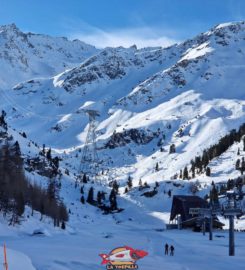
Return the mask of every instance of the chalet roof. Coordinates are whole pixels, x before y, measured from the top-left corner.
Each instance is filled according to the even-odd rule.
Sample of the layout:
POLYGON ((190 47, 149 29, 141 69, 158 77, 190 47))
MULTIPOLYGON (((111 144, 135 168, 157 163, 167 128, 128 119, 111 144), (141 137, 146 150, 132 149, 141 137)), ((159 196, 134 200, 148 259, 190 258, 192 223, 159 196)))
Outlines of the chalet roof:
POLYGON ((203 199, 197 196, 180 195, 176 195, 174 196, 173 197, 172 207, 171 211, 170 220, 174 220, 174 219, 177 215, 181 215, 182 222, 183 221, 185 221, 193 217, 189 213, 189 209, 192 208, 204 208, 208 206, 207 202, 203 199))

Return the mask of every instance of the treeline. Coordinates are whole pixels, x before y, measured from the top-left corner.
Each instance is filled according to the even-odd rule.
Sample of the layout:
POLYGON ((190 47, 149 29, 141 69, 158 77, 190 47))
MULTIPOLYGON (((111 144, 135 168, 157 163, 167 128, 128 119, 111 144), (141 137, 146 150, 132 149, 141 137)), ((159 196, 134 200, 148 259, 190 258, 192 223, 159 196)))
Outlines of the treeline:
POLYGON ((44 215, 51 217, 54 221, 54 225, 59 227, 60 223, 64 229, 65 227, 65 223, 68 219, 68 214, 65 205, 57 199, 55 192, 55 186, 53 182, 55 180, 50 180, 48 189, 43 189, 36 185, 32 185, 25 176, 23 166, 24 166, 22 157, 20 147, 18 142, 13 143, 10 137, 6 137, 7 125, 3 113, 0 119, 0 211, 3 215, 5 217, 9 219, 9 224, 13 225, 20 222, 22 216, 25 210, 26 205, 32 209, 32 214, 33 216, 34 210, 40 212, 40 219, 41 221, 44 215))
POLYGON ((45 145, 43 145, 43 148, 36 157, 30 157, 26 159, 26 165, 25 169, 30 172, 34 171, 38 173, 39 175, 44 176, 50 178, 54 178, 58 176, 61 176, 62 174, 59 168, 59 164, 60 158, 56 156, 52 158, 51 152, 51 148, 47 149, 46 150, 45 145))
POLYGON ((3 129, 7 130, 7 123, 5 119, 6 115, 6 113, 3 109, 0 116, 0 125, 3 129))
POLYGON ((43 148, 41 152, 38 154, 45 156, 47 160, 51 169, 51 177, 55 177, 56 176, 60 173, 59 168, 59 161, 60 161, 59 157, 55 156, 56 157, 52 157, 51 150, 51 148, 50 148, 46 150, 45 145, 46 144, 43 144, 43 148))
POLYGON ((240 195, 238 199, 241 200, 242 200, 244 196, 242 191, 245 184, 245 178, 244 176, 234 179, 230 179, 225 183, 221 183, 215 184, 212 180, 212 183, 209 195, 207 195, 203 198, 206 199, 210 199, 211 202, 218 203, 219 201, 219 196, 227 193, 227 191, 234 190, 235 187, 236 189, 240 195))
POLYGON ((83 174, 81 181, 84 185, 82 185, 80 189, 81 197, 81 203, 83 204, 88 203, 99 208, 103 211, 104 214, 119 212, 123 211, 123 209, 118 207, 117 201, 117 197, 119 190, 119 185, 116 180, 110 183, 110 187, 112 188, 108 197, 106 195, 108 194, 105 192, 100 190, 96 193, 93 186, 90 186, 89 190, 88 191, 86 196, 85 191, 86 184, 90 182, 89 176, 85 174, 83 174))
POLYGON ((15 142, 12 146, 8 143, 2 146, 0 150, 0 210, 5 217, 10 214, 10 224, 14 225, 20 221, 20 218, 24 212, 26 205, 30 206, 33 214, 34 210, 40 212, 40 220, 42 220, 44 214, 45 215, 53 218, 55 225, 59 225, 60 222, 64 224, 68 219, 66 208, 62 202, 60 202, 55 198, 53 189, 49 186, 49 190, 41 189, 39 186, 30 184, 28 180, 26 179, 23 168, 23 160, 21 156, 20 148, 18 142, 15 142))
MULTIPOLYGON (((195 174, 200 174, 205 172, 207 176, 211 176, 211 171, 210 167, 208 167, 209 162, 213 159, 217 157, 218 157, 229 149, 235 142, 240 142, 242 139, 244 145, 243 147, 245 151, 245 124, 244 124, 240 126, 238 130, 233 129, 230 133, 221 138, 218 143, 214 145, 203 151, 202 155, 196 156, 194 160, 191 160, 190 169, 188 169, 187 165, 184 169, 180 171, 179 178, 184 179, 188 179, 195 178, 195 174)), ((176 174, 174 178, 175 178, 179 177, 176 174)))

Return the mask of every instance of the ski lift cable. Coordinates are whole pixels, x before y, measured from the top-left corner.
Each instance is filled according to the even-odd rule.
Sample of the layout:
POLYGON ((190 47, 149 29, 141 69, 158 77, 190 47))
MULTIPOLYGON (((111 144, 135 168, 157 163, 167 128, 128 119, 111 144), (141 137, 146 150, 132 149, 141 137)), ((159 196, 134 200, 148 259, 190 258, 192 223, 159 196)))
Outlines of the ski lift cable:
MULTIPOLYGON (((34 112, 30 110, 25 108, 19 104, 11 98, 2 90, 0 90, 0 93, 3 98, 13 107, 22 114, 28 117, 33 116, 35 116, 41 119, 51 120, 58 119, 60 116, 53 117, 43 116, 34 112)), ((75 111, 74 112, 75 114, 75 111)))
POLYGON ((25 112, 26 114, 26 109, 18 105, 15 101, 11 100, 12 99, 8 96, 6 94, 3 90, 0 90, 1 95, 7 102, 8 103, 14 107, 17 107, 19 111, 23 112, 21 113, 25 112))
MULTIPOLYGON (((5 94, 3 90, 0 90, 0 93, 1 95, 5 100, 10 105, 15 109, 24 115, 29 117, 31 115, 35 115, 35 113, 23 107, 11 98, 6 93, 5 94)), ((45 117, 42 116, 38 116, 43 118, 45 117)))

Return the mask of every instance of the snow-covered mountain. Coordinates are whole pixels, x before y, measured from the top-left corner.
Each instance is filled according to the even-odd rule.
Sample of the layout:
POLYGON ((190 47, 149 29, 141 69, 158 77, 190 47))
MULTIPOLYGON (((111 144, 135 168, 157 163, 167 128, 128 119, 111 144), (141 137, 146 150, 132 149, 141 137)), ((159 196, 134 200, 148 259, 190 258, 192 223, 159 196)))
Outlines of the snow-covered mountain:
MULTIPOLYGON (((238 147, 240 151, 239 159, 245 157, 243 142, 236 142, 224 153, 210 162, 211 178, 205 172, 197 173, 192 180, 180 180, 179 173, 186 165, 190 170, 190 161, 225 135, 245 122, 245 88, 243 79, 245 75, 245 22, 221 24, 185 42, 166 48, 107 48, 99 50, 82 42, 21 32, 15 25, 4 26, 0 28, 0 67, 1 71, 0 108, 6 111, 6 120, 8 124, 8 135, 19 142, 23 158, 27 164, 29 160, 36 161, 45 147, 52 147, 52 156, 58 155, 60 159, 60 197, 69 210, 70 218, 64 233, 52 228, 52 222, 47 217, 40 226, 39 212, 30 217, 30 209, 26 209, 20 235, 24 240, 34 228, 41 226, 46 236, 52 236, 56 241, 43 238, 41 247, 50 248, 50 252, 40 253, 38 258, 32 248, 37 240, 28 238, 31 245, 23 251, 34 260, 34 265, 39 269, 97 269, 99 262, 94 262, 94 257, 106 248, 116 247, 126 242, 139 245, 152 253, 143 265, 147 269, 158 269, 159 264, 172 269, 207 269, 207 263, 204 259, 210 258, 210 251, 215 265, 219 265, 220 246, 224 254, 226 239, 217 239, 219 249, 202 244, 199 236, 179 234, 180 238, 175 237, 176 233, 162 231, 168 221, 172 198, 168 194, 193 194, 193 184, 196 194, 202 197, 209 192, 212 180, 217 183, 240 176, 240 171, 235 168, 238 147), (104 190, 108 204, 111 180, 117 180, 119 186, 118 206, 125 210, 113 215, 104 216, 99 209, 86 203, 81 205, 80 189, 83 184, 76 182, 88 129, 88 117, 85 111, 89 109, 97 110, 97 121, 96 136, 100 173, 95 182, 91 181, 83 186, 85 197, 92 185, 95 192, 104 190), (163 241, 171 241, 184 254, 174 263, 162 258, 163 241), (64 236, 68 245, 81 247, 85 255, 82 260, 75 247, 72 253, 62 250, 65 258, 57 260, 60 243, 64 243, 64 236), (125 189, 129 175, 132 179, 133 188, 126 194, 125 189), (193 260, 189 255, 194 250, 202 251, 203 259, 196 254, 193 260), (169 154, 171 145, 175 145, 176 152, 169 154), (143 189, 139 188, 140 182, 147 183, 143 189), (81 245, 79 236, 86 243, 81 245), (190 236, 193 242, 190 247, 190 236)), ((50 179, 29 168, 25 173, 31 181, 45 187, 50 179)), ((12 249, 24 250, 13 236, 9 241, 12 249)), ((243 254, 240 250, 236 264, 238 269, 242 269, 244 261, 243 254)), ((225 259, 221 269, 230 269, 229 260, 225 259)), ((236 224, 237 228, 244 229, 244 218, 236 224)), ((243 238, 239 237, 239 245, 244 247, 243 238)), ((0 232, 6 233, 5 226, 0 232)), ((227 220, 222 220, 226 224, 228 228, 227 220)))
POLYGON ((37 77, 45 77, 54 75, 67 69, 75 66, 98 51, 95 47, 86 44, 78 40, 69 41, 67 38, 52 37, 44 35, 29 33, 25 33, 18 29, 15 24, 0 26, 0 59, 1 71, 0 80, 1 88, 11 86, 21 81, 37 77))
POLYGON ((118 171, 122 166, 130 164, 131 172, 136 174, 136 178, 149 176, 150 179, 170 177, 187 163, 198 153, 213 143, 233 128, 237 128, 244 120, 244 90, 243 79, 245 71, 244 61, 245 33, 245 22, 218 25, 209 31, 182 43, 168 48, 147 48, 139 50, 134 46, 130 48, 107 48, 84 61, 80 65, 55 76, 51 78, 36 79, 18 83, 14 88, 7 91, 1 91, 4 109, 8 111, 9 122, 14 126, 26 132, 30 138, 58 149, 71 151, 83 146, 86 136, 88 119, 82 108, 86 102, 93 102, 93 106, 99 113, 97 132, 100 149, 99 154, 103 160, 104 155, 114 158, 114 152, 118 160, 118 171), (147 138, 145 144, 135 143, 130 137, 125 144, 124 136, 130 136, 132 128, 142 133, 147 138), (176 144, 178 154, 176 158, 168 154, 168 148, 172 143, 176 144), (154 178, 151 172, 155 162, 163 163, 160 171, 154 178), (133 152, 132 163, 127 155, 129 148, 133 152), (112 148, 115 132, 119 141, 112 148), (160 153, 159 140, 165 151, 160 153), (118 152, 122 151, 122 157, 118 152))

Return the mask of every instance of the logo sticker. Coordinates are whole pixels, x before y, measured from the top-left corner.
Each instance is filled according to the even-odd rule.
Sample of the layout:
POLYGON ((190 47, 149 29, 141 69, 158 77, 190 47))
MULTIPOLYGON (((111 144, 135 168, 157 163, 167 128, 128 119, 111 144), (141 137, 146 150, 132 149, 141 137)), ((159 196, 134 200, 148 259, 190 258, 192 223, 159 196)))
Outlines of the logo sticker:
POLYGON ((136 261, 148 255, 148 252, 141 250, 137 250, 127 246, 123 246, 125 247, 119 247, 114 249, 108 254, 99 254, 102 259, 102 265, 106 265, 106 269, 110 270, 115 269, 138 269, 138 264, 137 266, 136 261))

